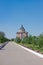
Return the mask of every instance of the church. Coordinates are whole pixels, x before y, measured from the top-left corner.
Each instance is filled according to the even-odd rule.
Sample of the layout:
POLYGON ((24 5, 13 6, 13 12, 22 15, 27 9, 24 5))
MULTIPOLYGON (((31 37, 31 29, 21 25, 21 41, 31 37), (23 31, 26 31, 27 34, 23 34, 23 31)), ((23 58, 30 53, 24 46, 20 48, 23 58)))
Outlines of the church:
POLYGON ((24 37, 28 36, 28 32, 26 32, 25 28, 23 26, 22 24, 19 30, 16 34, 16 38, 17 37, 21 39, 26 38, 24 37))

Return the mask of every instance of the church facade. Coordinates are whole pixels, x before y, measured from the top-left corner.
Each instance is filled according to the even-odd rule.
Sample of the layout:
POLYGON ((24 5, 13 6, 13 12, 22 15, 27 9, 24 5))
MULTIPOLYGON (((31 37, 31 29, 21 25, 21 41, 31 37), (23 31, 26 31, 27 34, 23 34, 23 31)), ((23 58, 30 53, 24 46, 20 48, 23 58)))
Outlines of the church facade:
POLYGON ((26 32, 24 27, 23 26, 22 24, 19 30, 16 34, 16 38, 17 37, 21 39, 26 38, 24 37, 28 36, 28 32, 26 32))

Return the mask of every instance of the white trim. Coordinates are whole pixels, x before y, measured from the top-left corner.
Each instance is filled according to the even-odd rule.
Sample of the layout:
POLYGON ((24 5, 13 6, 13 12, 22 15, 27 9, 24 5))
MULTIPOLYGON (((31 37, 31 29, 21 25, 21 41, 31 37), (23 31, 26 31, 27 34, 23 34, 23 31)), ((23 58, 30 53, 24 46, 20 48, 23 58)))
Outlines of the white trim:
POLYGON ((43 54, 38 53, 32 50, 22 46, 18 44, 16 45, 18 45, 22 48, 38 56, 41 58, 43 58, 43 54))

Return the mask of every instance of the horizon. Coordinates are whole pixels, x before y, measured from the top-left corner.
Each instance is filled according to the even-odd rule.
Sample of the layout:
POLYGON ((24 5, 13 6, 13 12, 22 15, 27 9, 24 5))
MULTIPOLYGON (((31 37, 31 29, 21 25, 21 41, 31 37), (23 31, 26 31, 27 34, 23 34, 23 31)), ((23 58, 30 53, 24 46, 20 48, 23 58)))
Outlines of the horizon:
POLYGON ((25 29, 29 34, 37 36, 38 35, 42 33, 43 31, 43 1, 41 0, 34 0, 36 1, 32 0, 0 0, 0 31, 4 32, 6 35, 6 37, 12 39, 10 38, 15 38, 16 37, 16 33, 19 29, 21 25, 23 25, 25 29))

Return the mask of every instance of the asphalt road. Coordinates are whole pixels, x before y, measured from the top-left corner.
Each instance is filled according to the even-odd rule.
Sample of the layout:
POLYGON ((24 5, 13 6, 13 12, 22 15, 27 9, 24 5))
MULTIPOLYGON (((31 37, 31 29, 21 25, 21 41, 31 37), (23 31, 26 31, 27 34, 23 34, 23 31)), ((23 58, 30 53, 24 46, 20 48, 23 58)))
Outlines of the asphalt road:
POLYGON ((25 50, 26 49, 21 48, 20 46, 13 42, 9 42, 1 51, 0 49, 0 65, 43 65, 43 59, 35 55, 30 52, 25 50))

